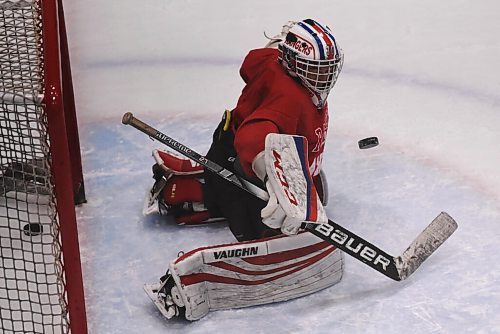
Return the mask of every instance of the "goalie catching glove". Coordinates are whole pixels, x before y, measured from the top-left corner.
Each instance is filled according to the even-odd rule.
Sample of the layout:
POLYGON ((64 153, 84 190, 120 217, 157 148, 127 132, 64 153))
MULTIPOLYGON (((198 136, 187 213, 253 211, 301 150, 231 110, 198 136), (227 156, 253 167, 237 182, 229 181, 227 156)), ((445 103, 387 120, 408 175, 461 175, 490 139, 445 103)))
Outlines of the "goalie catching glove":
POLYGON ((267 206, 262 209, 261 214, 263 223, 272 228, 279 229, 286 235, 297 234, 303 222, 327 223, 328 219, 316 190, 309 168, 307 152, 307 141, 305 137, 271 133, 267 135, 265 143, 265 150, 257 155, 252 164, 255 173, 265 184, 270 197, 267 206))

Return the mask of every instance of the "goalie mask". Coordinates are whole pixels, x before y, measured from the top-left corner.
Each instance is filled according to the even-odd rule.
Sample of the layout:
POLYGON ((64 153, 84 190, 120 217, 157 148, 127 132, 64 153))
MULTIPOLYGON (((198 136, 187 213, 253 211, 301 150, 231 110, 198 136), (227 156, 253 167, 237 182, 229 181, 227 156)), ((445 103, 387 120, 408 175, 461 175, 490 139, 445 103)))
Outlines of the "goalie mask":
POLYGON ((299 78, 304 86, 312 93, 312 100, 318 109, 323 108, 329 93, 333 87, 341 70, 343 62, 343 54, 341 50, 338 46, 332 33, 329 28, 311 19, 307 19, 299 22, 293 22, 285 27, 283 38, 278 46, 279 52, 279 60, 291 76, 299 78))

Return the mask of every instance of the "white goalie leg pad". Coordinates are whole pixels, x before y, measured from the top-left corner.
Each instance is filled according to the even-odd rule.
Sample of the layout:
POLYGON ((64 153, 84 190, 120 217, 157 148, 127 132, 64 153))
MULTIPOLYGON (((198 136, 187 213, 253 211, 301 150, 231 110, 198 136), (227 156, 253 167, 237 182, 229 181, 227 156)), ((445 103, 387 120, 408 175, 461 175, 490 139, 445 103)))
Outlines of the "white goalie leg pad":
POLYGON ((170 272, 176 283, 176 295, 173 302, 186 307, 185 314, 187 320, 197 320, 206 315, 209 311, 252 306, 284 301, 313 293, 338 283, 341 279, 343 272, 343 255, 341 251, 310 233, 301 233, 293 236, 282 236, 254 241, 199 248, 189 252, 176 259, 170 266, 170 272))

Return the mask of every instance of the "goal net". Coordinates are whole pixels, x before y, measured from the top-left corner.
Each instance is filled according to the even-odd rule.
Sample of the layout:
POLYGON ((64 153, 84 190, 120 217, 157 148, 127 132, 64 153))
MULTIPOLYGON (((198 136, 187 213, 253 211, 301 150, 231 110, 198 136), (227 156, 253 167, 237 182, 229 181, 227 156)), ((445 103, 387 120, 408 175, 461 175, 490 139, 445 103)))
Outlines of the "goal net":
POLYGON ((61 0, 0 0, 0 225, 0 333, 87 333, 80 261, 74 204, 84 202, 83 182, 69 61, 61 0))

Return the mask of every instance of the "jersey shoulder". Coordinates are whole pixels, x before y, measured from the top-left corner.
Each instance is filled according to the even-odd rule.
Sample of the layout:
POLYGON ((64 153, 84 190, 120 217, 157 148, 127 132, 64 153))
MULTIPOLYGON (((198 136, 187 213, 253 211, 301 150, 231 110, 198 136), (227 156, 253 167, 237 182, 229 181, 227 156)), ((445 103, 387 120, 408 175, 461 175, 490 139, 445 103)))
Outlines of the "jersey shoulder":
POLYGON ((275 49, 266 48, 262 49, 252 50, 246 58, 241 71, 243 77, 250 91, 258 92, 258 97, 261 101, 263 106, 279 111, 291 112, 290 108, 299 110, 308 109, 313 107, 309 91, 296 79, 290 76, 278 61, 278 51, 275 49))

